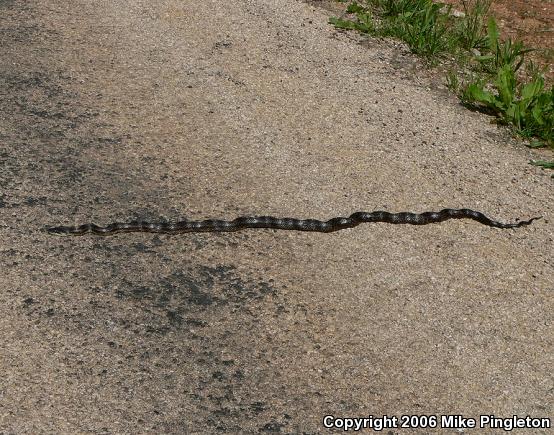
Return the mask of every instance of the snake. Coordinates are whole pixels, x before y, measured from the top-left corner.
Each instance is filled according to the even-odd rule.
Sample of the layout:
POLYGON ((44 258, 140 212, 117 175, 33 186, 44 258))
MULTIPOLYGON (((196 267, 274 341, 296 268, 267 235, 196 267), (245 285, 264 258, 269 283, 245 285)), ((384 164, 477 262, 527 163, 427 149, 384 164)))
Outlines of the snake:
POLYGON ((105 236, 120 233, 140 232, 174 234, 198 232, 231 232, 254 228, 329 233, 355 227, 363 223, 376 223, 424 225, 442 222, 451 219, 470 219, 490 227, 505 229, 523 227, 542 217, 535 217, 525 221, 517 221, 513 223, 503 223, 492 219, 480 212, 469 209, 454 209, 446 208, 440 211, 417 213, 406 212, 392 213, 384 211, 362 212, 356 212, 347 217, 335 217, 325 221, 312 219, 281 218, 270 216, 245 216, 230 220, 209 219, 205 220, 185 220, 174 222, 152 222, 144 221, 114 222, 102 227, 92 223, 73 226, 58 226, 45 228, 51 234, 74 236, 79 236, 88 234, 105 236))

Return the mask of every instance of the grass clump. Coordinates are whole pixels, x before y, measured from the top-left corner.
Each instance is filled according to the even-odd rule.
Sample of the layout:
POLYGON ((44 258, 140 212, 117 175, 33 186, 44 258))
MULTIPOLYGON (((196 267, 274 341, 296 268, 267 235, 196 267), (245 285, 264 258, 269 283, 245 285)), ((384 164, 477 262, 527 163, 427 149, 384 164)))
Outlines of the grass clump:
POLYGON ((544 145, 554 146, 554 86, 546 91, 542 74, 530 63, 528 69, 532 72, 527 82, 521 81, 517 73, 524 61, 524 55, 533 50, 525 48, 521 42, 513 42, 510 38, 501 43, 499 32, 495 21, 492 17, 487 24, 487 54, 474 57, 481 69, 482 75, 478 79, 466 83, 460 95, 464 103, 475 106, 481 105, 490 110, 497 115, 501 123, 512 125, 517 133, 524 137, 529 138, 534 136, 541 139, 544 145))
POLYGON ((452 42, 449 37, 447 16, 441 12, 443 6, 427 0, 372 0, 363 5, 354 1, 348 5, 347 13, 355 15, 356 19, 331 18, 329 22, 339 28, 356 30, 376 36, 395 37, 406 41, 414 53, 424 56, 433 64, 442 55, 450 50, 452 42), (378 18, 374 20, 374 14, 378 14, 378 18))
POLYGON ((458 21, 456 30, 458 37, 458 42, 461 48, 467 51, 475 49, 479 50, 487 47, 489 43, 488 36, 484 30, 484 20, 489 11, 491 3, 491 0, 480 0, 471 5, 466 2, 463 2, 464 14, 462 18, 458 21))
POLYGON ((495 20, 491 17, 488 22, 487 28, 486 45, 483 47, 489 54, 481 56, 476 56, 475 59, 480 62, 484 71, 492 75, 497 71, 505 66, 509 66, 514 72, 519 70, 524 61, 524 55, 529 52, 533 51, 533 49, 526 49, 520 41, 513 42, 510 37, 502 43, 500 40, 500 34, 495 20))
POLYGON ((490 7, 490 0, 477 0, 473 8, 467 6, 464 16, 456 20, 451 15, 451 6, 429 0, 366 0, 363 4, 353 1, 349 3, 346 12, 353 15, 352 19, 332 17, 329 22, 338 28, 356 30, 376 36, 389 37, 395 37, 404 40, 414 53, 421 55, 433 64, 446 55, 459 53, 461 48, 466 50, 479 49, 485 47, 489 40, 483 29, 483 17, 490 7))
POLYGON ((554 87, 548 91, 544 91, 544 79, 539 73, 529 82, 524 84, 517 81, 515 71, 511 65, 507 64, 498 69, 491 91, 487 89, 487 84, 481 79, 468 84, 464 89, 461 96, 463 102, 470 105, 482 105, 490 110, 499 117, 500 122, 512 125, 517 133, 528 138, 535 136, 543 140, 546 145, 554 146, 554 87))
POLYGON ((329 22, 340 29, 355 30, 375 36, 398 38, 406 42, 413 52, 424 57, 431 66, 443 61, 454 60, 456 72, 451 69, 446 78, 448 87, 458 93, 463 103, 467 106, 486 110, 496 115, 501 123, 511 125, 518 134, 528 138, 535 137, 534 146, 554 146, 554 86, 546 90, 543 75, 530 63, 526 69, 532 72, 525 78, 520 70, 525 61, 525 54, 533 50, 509 38, 501 42, 499 30, 493 17, 486 19, 492 0, 463 1, 464 14, 453 14, 450 6, 428 0, 364 0, 363 3, 351 0, 343 18, 332 17, 329 22))

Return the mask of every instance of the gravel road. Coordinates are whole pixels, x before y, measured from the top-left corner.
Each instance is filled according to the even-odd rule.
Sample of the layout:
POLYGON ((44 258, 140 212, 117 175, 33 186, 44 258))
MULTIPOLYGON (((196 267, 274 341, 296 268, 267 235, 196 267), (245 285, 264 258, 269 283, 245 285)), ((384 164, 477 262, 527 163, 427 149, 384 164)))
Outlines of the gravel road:
MULTIPOLYGON (((482 114, 465 110, 401 44, 338 32, 327 23, 330 12, 296 0, 162 1, 0 0, 0 418, 0 433, 97 434, 326 433, 323 416, 480 415, 554 417, 554 225, 553 178, 527 161, 537 156, 482 114), (545 218, 519 230, 497 230, 469 220, 422 226, 371 224, 330 234, 262 230, 178 235, 126 234, 110 237, 58 237, 42 231, 48 225, 135 220, 233 218, 244 215, 268 215, 326 219, 360 210, 427 211, 447 207, 476 209, 504 222, 541 215, 545 218)), ((414 433, 394 427, 388 433, 414 433)))

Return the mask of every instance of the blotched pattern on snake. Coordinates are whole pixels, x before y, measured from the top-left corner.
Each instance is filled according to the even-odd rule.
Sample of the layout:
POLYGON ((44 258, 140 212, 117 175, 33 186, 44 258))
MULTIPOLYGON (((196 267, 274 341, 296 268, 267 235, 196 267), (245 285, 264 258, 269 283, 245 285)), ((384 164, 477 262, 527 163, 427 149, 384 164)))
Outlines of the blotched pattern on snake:
POLYGON ((50 227, 46 229, 50 234, 71 235, 83 235, 87 234, 102 235, 109 235, 125 232, 141 232, 175 234, 193 232, 230 232, 254 228, 317 232, 328 233, 354 227, 363 223, 373 223, 380 222, 392 224, 400 224, 423 225, 442 222, 451 219, 472 219, 486 226, 504 229, 511 228, 517 228, 528 225, 540 217, 514 223, 504 223, 493 220, 480 212, 469 209, 451 209, 447 208, 437 212, 412 213, 408 212, 392 213, 384 211, 362 212, 356 212, 347 217, 336 217, 326 221, 311 219, 279 218, 271 216, 261 216, 239 217, 231 221, 210 219, 198 221, 158 222, 133 221, 128 223, 118 222, 112 223, 102 227, 92 223, 74 226, 64 226, 50 227))

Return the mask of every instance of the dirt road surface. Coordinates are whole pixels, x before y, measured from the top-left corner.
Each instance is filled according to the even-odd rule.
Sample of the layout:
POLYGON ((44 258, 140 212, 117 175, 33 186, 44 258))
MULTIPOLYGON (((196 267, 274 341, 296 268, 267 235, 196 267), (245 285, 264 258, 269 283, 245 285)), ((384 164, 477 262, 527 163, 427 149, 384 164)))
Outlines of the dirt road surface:
POLYGON ((548 173, 527 163, 536 155, 491 123, 489 116, 464 110, 399 44, 339 33, 326 23, 330 12, 295 0, 111 1, 0 0, 0 373, 0 432, 7 434, 38 433, 200 433, 326 433, 323 416, 347 417, 460 414, 477 419, 478 415, 554 417, 554 317, 553 182, 548 173), (43 232, 44 226, 137 219, 224 218, 258 214, 326 219, 360 210, 422 211, 469 206, 506 222, 541 215, 544 219, 519 230, 497 230, 468 220, 421 226, 374 224, 330 234, 259 230, 232 233, 179 235, 127 234, 110 237, 58 237, 43 232))

